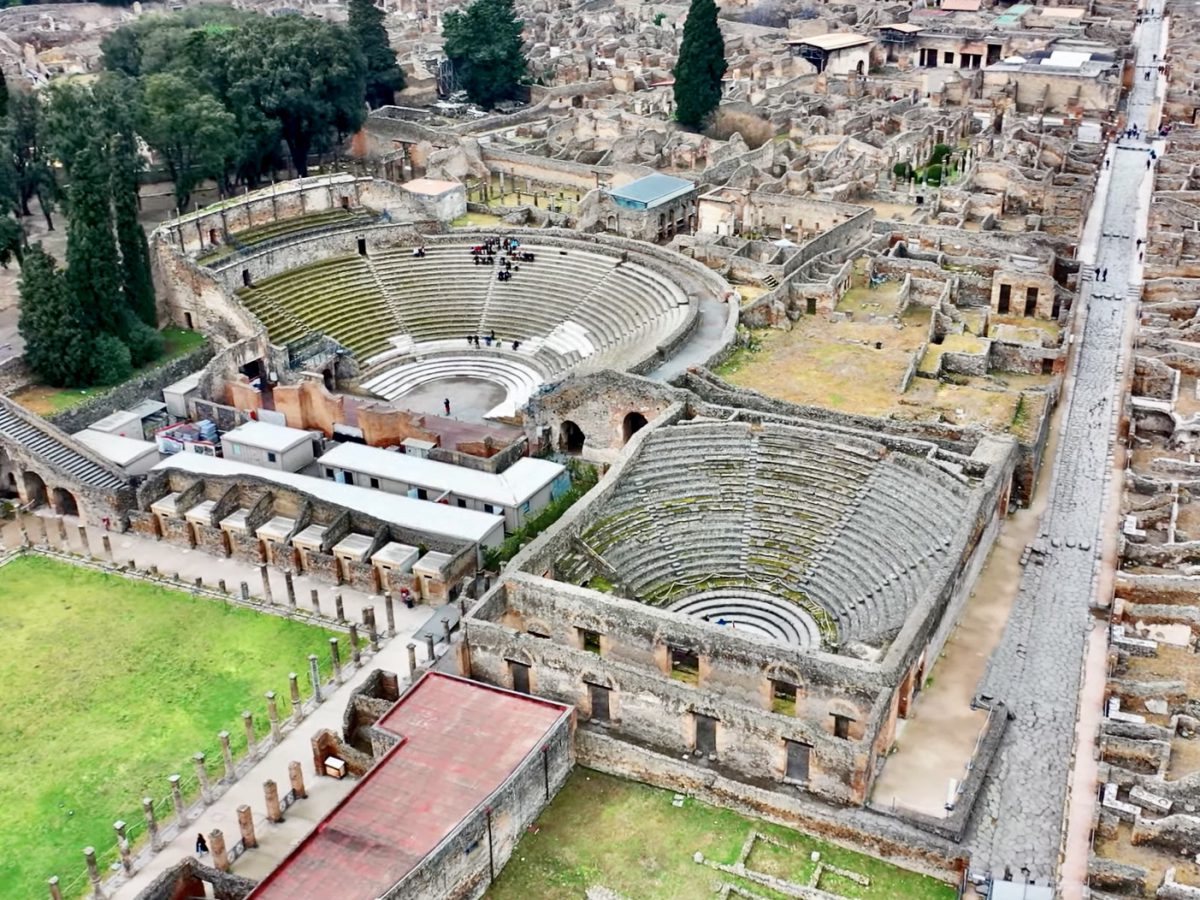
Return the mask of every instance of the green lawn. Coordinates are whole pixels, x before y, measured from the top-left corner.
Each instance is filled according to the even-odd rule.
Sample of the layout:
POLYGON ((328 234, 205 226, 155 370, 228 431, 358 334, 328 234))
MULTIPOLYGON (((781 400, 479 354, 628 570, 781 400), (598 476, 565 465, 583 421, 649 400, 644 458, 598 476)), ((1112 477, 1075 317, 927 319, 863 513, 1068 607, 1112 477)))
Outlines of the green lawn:
POLYGON ((715 885, 726 881, 770 899, 784 896, 759 884, 693 862, 693 854, 699 849, 707 859, 733 864, 752 829, 783 843, 784 848, 758 841, 747 862, 747 867, 806 885, 816 865, 809 854, 818 850, 824 863, 867 876, 871 883, 865 887, 829 872, 821 878, 820 888, 849 897, 918 900, 951 900, 957 893, 951 886, 792 831, 687 799, 679 809, 672 805, 673 793, 579 768, 524 838, 487 896, 493 900, 577 900, 591 886, 603 886, 623 896, 643 900, 673 900, 711 895, 715 885))
MULTIPOLYGON (((94 397, 112 390, 115 386, 108 386, 88 388, 56 388, 35 384, 14 393, 11 399, 38 415, 51 416, 72 408, 94 397)), ((132 377, 136 377, 198 348, 205 341, 205 336, 199 332, 176 328, 166 328, 161 333, 164 339, 165 349, 163 356, 143 367, 134 370, 132 377)))
POLYGON ((217 734, 222 728, 231 732, 236 757, 244 751, 245 740, 240 713, 251 709, 259 736, 269 734, 264 691, 273 690, 280 696, 280 715, 289 713, 287 673, 299 671, 308 697, 306 655, 316 652, 327 664, 329 631, 36 556, 23 556, 0 568, 0 631, 6 643, 0 663, 0 719, 6 731, 0 752, 0 898, 44 897, 46 878, 57 873, 67 884, 83 871, 82 848, 90 844, 105 852, 114 846, 113 822, 121 818, 143 834, 140 798, 169 796, 168 774, 177 773, 194 786, 193 753, 203 750, 215 775, 223 771, 217 734))

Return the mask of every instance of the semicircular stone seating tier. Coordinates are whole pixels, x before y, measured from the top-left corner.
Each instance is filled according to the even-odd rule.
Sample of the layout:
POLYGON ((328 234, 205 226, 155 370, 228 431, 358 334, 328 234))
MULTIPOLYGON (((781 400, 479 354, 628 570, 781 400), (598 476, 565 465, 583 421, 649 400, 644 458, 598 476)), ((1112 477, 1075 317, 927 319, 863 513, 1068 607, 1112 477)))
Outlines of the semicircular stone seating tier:
POLYGON ((813 617, 802 607, 768 593, 748 589, 732 590, 717 589, 687 596, 670 604, 668 610, 702 618, 711 623, 728 627, 741 633, 791 644, 802 648, 817 647, 821 645, 820 627, 813 617))
MULTIPOLYGON (((654 431, 581 538, 617 570, 634 596, 648 603, 689 612, 687 598, 771 597, 796 608, 799 621, 812 621, 820 638, 809 645, 831 647, 850 641, 878 643, 897 631, 940 569, 967 507, 969 487, 923 459, 894 452, 869 439, 782 425, 695 421, 654 431)), ((567 556, 559 566, 565 578, 587 576, 583 557, 567 556)), ((772 623, 773 635, 790 634, 777 617, 772 623)))
POLYGON ((410 389, 423 370, 407 367, 434 357, 446 357, 429 374, 430 378, 477 377, 495 381, 511 391, 502 408, 516 408, 528 398, 523 385, 532 372, 537 385, 572 371, 627 367, 645 357, 695 313, 683 288, 667 277, 639 263, 594 246, 521 246, 535 255, 533 263, 521 263, 510 281, 498 281, 496 266, 475 265, 468 242, 430 245, 424 257, 413 257, 410 247, 373 250, 370 256, 339 255, 275 275, 237 292, 244 303, 264 324, 273 343, 282 344, 319 330, 351 350, 369 372, 363 386, 390 400, 410 389), (467 335, 495 336, 495 345, 476 349, 467 345, 467 335), (478 361, 488 356, 501 361, 487 369, 478 361))

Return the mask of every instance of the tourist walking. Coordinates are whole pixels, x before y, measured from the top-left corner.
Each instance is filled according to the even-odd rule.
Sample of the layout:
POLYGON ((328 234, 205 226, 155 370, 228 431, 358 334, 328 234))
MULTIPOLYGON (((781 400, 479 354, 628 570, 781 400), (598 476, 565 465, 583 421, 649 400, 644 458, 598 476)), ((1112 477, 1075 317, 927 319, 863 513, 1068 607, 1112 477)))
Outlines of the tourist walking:
POLYGON ((449 416, 451 407, 450 400, 446 397, 443 402, 445 413, 445 415, 449 416))
POLYGON ((208 853, 208 846, 203 833, 198 833, 196 838, 195 849, 197 855, 204 855, 208 853))

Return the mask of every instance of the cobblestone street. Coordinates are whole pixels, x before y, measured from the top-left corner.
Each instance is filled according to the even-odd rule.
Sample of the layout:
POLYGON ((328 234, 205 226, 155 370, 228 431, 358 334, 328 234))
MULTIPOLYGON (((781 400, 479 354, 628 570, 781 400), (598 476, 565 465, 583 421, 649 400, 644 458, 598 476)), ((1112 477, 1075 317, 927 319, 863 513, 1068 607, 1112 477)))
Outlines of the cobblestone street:
MULTIPOLYGON (((1146 163, 1151 146, 1146 141, 1125 139, 1110 154, 1112 163, 1094 266, 1085 268, 1080 324, 1060 444, 1053 463, 1050 503, 1022 576, 1020 590, 1003 637, 980 685, 980 694, 1004 700, 1015 717, 977 806, 968 836, 975 871, 1020 879, 1026 872, 1041 885, 1052 882, 1058 869, 1084 648, 1100 562, 1101 533, 1121 399, 1120 385, 1140 289, 1140 268, 1134 243, 1145 225, 1150 185, 1146 163), (1102 282, 1092 270, 1108 269, 1102 282)), ((1153 127, 1155 79, 1134 78, 1127 119, 1145 132, 1153 127)), ((1154 18, 1141 26, 1138 42, 1138 66, 1157 66, 1163 22, 1154 18)), ((1161 2, 1147 8, 1159 12, 1161 2)))

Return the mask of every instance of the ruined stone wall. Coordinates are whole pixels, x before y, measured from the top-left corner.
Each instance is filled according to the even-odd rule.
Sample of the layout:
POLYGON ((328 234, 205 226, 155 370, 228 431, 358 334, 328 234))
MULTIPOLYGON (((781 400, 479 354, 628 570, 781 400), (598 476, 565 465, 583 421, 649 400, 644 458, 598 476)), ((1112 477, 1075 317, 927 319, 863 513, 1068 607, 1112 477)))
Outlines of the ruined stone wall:
POLYGON ((562 787, 574 766, 573 715, 564 714, 542 745, 527 756, 502 785, 455 828, 403 879, 382 895, 381 900, 415 897, 443 897, 449 900, 464 900, 480 896, 490 883, 491 871, 499 872, 511 856, 523 835, 562 787))
POLYGON ((948 882, 958 883, 967 865, 968 855, 961 847, 871 811, 831 806, 808 793, 750 785, 728 777, 719 767, 703 766, 620 740, 597 728, 581 727, 576 733, 576 751, 579 764, 670 790, 687 793, 700 801, 799 830, 948 882))
POLYGON ((163 388, 205 367, 214 357, 214 348, 207 342, 194 350, 144 372, 106 392, 94 396, 67 411, 48 417, 47 421, 68 433, 73 433, 82 429, 115 411, 129 408, 144 400, 161 401, 163 388))

